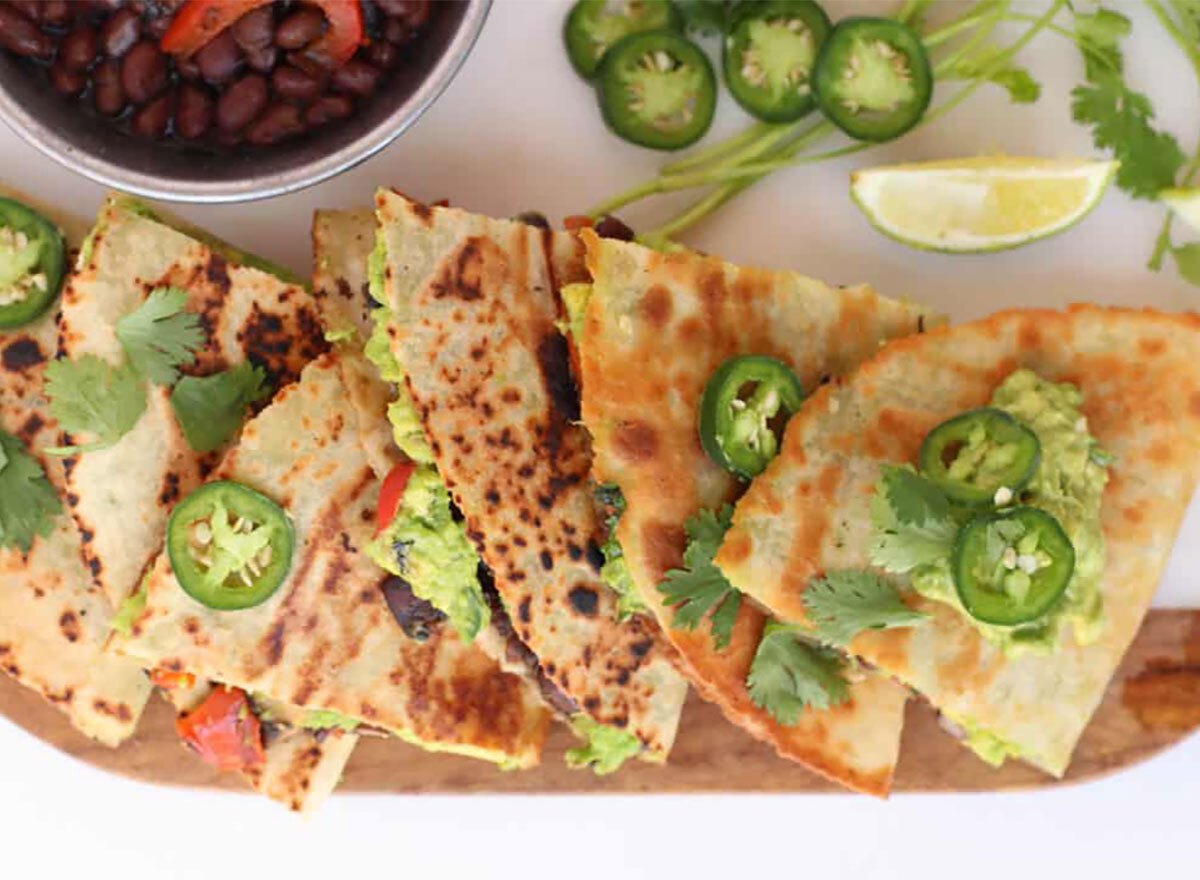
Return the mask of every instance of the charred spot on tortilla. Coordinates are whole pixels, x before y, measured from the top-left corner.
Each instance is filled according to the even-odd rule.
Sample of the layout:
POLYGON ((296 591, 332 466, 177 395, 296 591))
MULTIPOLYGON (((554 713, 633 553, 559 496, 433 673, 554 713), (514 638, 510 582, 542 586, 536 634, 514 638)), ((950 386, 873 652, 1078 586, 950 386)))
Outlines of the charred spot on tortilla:
POLYGON ((0 356, 0 363, 5 371, 14 372, 21 372, 44 363, 47 359, 36 340, 28 337, 21 337, 6 345, 0 356))
POLYGON ((649 461, 655 457, 658 447, 658 438, 653 428, 643 422, 625 421, 618 424, 614 430, 612 439, 617 454, 628 461, 635 462, 649 461))
POLYGON ((580 395, 571 369, 569 347, 566 338, 555 329, 546 332, 542 337, 537 348, 537 357, 545 388, 551 402, 552 416, 566 422, 577 422, 580 418, 580 395))
POLYGON ((66 610, 59 618, 59 627, 64 637, 68 642, 75 643, 80 637, 81 633, 79 617, 72 610, 66 610))
POLYGON ((45 420, 36 412, 30 414, 17 432, 17 436, 28 446, 32 445, 33 441, 37 435, 46 425, 45 420))
POLYGON ((507 256, 490 240, 477 236, 472 236, 464 241, 457 253, 446 259, 443 271, 430 285, 433 295, 437 300, 452 296, 467 302, 483 298, 482 286, 485 275, 492 270, 501 277, 507 277, 509 267, 507 256))
POLYGON ((599 596, 595 590, 580 583, 568 593, 569 602, 575 611, 585 616, 590 617, 596 614, 599 602, 599 596))

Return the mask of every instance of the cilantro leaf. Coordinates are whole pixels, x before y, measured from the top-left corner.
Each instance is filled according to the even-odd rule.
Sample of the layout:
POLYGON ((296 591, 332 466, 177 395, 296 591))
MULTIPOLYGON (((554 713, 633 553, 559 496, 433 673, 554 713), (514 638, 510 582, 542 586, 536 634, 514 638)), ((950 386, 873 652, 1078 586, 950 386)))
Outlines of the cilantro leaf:
POLYGON ((204 344, 205 334, 200 324, 199 316, 184 310, 188 295, 186 291, 171 287, 161 287, 153 290, 139 308, 115 321, 115 333, 135 369, 155 384, 169 386, 178 379, 180 365, 193 362, 195 351, 204 344))
POLYGON ((844 647, 859 633, 868 629, 884 629, 913 626, 925 620, 927 615, 907 607, 891 584, 872 572, 860 570, 830 571, 823 578, 812 579, 804 595, 804 602, 807 614, 816 634, 825 642, 844 647))
POLYGON ((948 499, 936 486, 909 468, 888 465, 883 467, 871 504, 873 530, 869 551, 870 563, 891 573, 902 574, 950 554, 958 529, 948 499))
POLYGON ((18 548, 25 554, 32 547, 34 536, 47 536, 53 528, 54 519, 62 510, 61 504, 53 487, 47 479, 39 462, 25 450, 21 441, 12 435, 0 430, 0 548, 18 548))
POLYGON ((1111 10, 1100 8, 1094 13, 1074 13, 1074 28, 1076 41, 1084 55, 1086 75, 1089 80, 1105 71, 1121 72, 1123 68, 1123 56, 1120 46, 1120 41, 1130 35, 1132 28, 1131 22, 1126 16, 1111 10))
POLYGON ((117 368, 95 355, 86 355, 74 360, 59 359, 48 364, 45 371, 45 387, 51 414, 65 431, 71 434, 88 433, 97 438, 91 443, 45 450, 52 455, 71 455, 110 447, 134 427, 146 408, 146 396, 143 381, 134 369, 126 364, 117 368))
POLYGON ((1173 248, 1172 253, 1175 259, 1178 273, 1186 280, 1195 285, 1200 285, 1200 243, 1193 243, 1173 248))
POLYGON ((270 394, 270 389, 264 386, 266 378, 264 371, 247 361, 223 372, 205 377, 183 377, 171 392, 171 403, 180 426, 190 447, 197 452, 208 452, 219 448, 229 440, 242 424, 249 406, 270 394))
POLYGON ((771 621, 766 627, 752 663, 746 684, 752 701, 783 725, 794 725, 806 709, 823 710, 845 703, 849 698, 849 684, 843 674, 845 662, 836 651, 809 643, 799 638, 794 628, 771 621))
POLYGON ((980 51, 972 56, 958 60, 945 75, 951 78, 973 80, 978 79, 986 73, 986 80, 1007 90, 1013 103, 1032 103, 1037 101, 1041 93, 1041 86, 1027 70, 1009 62, 994 69, 987 69, 1001 52, 998 48, 992 47, 980 51))
POLYGON ((741 604, 742 594, 731 585, 723 573, 712 562, 732 521, 733 507, 726 503, 717 514, 703 509, 684 523, 689 542, 684 554, 684 568, 669 570, 658 588, 668 604, 676 606, 672 626, 676 628, 695 629, 706 615, 712 612, 710 626, 716 647, 720 650, 728 646, 732 636, 732 628, 741 604))

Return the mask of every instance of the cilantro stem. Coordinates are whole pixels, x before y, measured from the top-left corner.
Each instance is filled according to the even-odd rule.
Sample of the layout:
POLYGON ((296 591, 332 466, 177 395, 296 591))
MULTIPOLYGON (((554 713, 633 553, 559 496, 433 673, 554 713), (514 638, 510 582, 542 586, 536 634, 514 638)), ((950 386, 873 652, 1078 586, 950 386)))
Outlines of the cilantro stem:
MULTIPOLYGON (((1189 36, 1176 23, 1159 0, 1148 0, 1147 4, 1164 28, 1188 58, 1200 81, 1200 51, 1189 36)), ((1153 271, 1160 271, 1167 252, 1174 249, 1170 233, 1174 215, 1173 211, 1168 210, 1157 238, 1154 250, 1146 266, 1153 271)), ((1185 186, 1189 185, 1200 168, 1200 146, 1198 146, 1183 174, 1180 185, 1185 186)), ((1171 5, 1185 15, 1188 11, 1177 2, 1171 5)))
POLYGON ((695 169, 726 157, 731 153, 763 136, 778 125, 759 121, 732 137, 678 160, 663 165, 660 169, 661 175, 672 175, 695 169))

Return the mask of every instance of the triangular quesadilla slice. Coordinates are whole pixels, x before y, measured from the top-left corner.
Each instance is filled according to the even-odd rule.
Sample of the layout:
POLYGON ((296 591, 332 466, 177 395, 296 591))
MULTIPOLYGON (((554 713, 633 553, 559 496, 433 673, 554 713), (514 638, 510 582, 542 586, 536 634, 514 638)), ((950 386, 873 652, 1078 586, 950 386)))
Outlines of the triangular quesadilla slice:
POLYGON ((581 243, 572 235, 413 202, 382 189, 376 197, 380 247, 374 268, 387 308, 384 329, 397 372, 385 377, 401 383, 402 410, 393 407, 393 422, 406 421, 426 449, 413 451, 427 460, 426 479, 438 481, 463 516, 468 552, 478 554, 493 581, 499 604, 519 641, 534 657, 539 673, 560 693, 556 705, 590 744, 572 759, 608 771, 633 755, 662 762, 672 746, 687 686, 674 667, 672 653, 649 618, 618 619, 618 598, 599 577, 601 528, 590 488, 591 455, 586 432, 577 424, 579 403, 570 368, 567 344, 556 325, 562 317, 556 295, 564 285, 586 279, 581 243))
MULTIPOLYGON (((5 453, 0 468, 0 619, 0 668, 56 705, 82 734, 114 747, 132 735, 149 696, 151 683, 138 665, 103 652, 114 608, 92 580, 82 561, 80 536, 64 504, 64 478, 61 462, 43 451, 57 445, 58 427, 51 416, 44 392, 44 370, 57 348, 57 308, 53 308, 32 323, 0 331, 0 445, 5 453), (3 523, 20 520, 21 535, 7 534, 3 523)), ((87 224, 32 205, 26 197, 0 187, 0 197, 13 198, 60 225, 70 254, 77 251, 87 224)))
POLYGON ((826 603, 833 580, 849 578, 899 587, 907 604, 928 617, 914 626, 860 633, 850 641, 850 651, 924 695, 981 756, 995 763, 1013 755, 1059 777, 1147 610, 1200 473, 1200 317, 1078 305, 1065 311, 1022 310, 892 343, 852 375, 822 389, 788 425, 781 454, 755 482, 740 503, 716 562, 733 583, 784 620, 821 628, 842 613, 826 603))
POLYGON ((260 398, 296 379, 303 365, 326 349, 310 293, 280 270, 265 271, 265 264, 192 229, 180 231, 145 205, 116 195, 105 204, 63 292, 59 357, 75 363, 61 382, 63 406, 101 414, 91 420, 100 430, 72 431, 63 443, 94 450, 67 459, 68 503, 85 541, 84 555, 94 579, 115 605, 134 593, 144 570, 157 553, 168 514, 176 500, 198 485, 234 437, 217 428, 238 426, 245 408, 233 392, 247 389, 260 398), (217 400, 201 387, 191 385, 192 438, 187 436, 171 399, 181 383, 164 382, 163 364, 172 360, 160 352, 150 355, 159 366, 150 371, 132 355, 160 345, 165 331, 146 307, 150 296, 182 298, 182 319, 197 318, 202 344, 194 354, 176 352, 177 370, 191 382, 249 364, 237 377, 250 382, 224 390, 227 405, 214 412, 194 405, 195 398, 217 400), (140 318, 123 345, 117 334, 118 324, 140 310, 140 318), (98 395, 106 374, 123 394, 98 395))
MULTIPOLYGON (((477 647, 463 643, 446 623, 430 619, 409 631, 393 615, 392 578, 379 570, 361 550, 374 533, 380 483, 363 450, 342 368, 350 353, 326 354, 306 368, 299 382, 281 391, 269 407, 246 425, 239 441, 196 494, 222 491, 227 481, 258 492, 275 503, 292 526, 294 550, 281 585, 258 605, 221 611, 197 600, 188 569, 181 569, 176 519, 168 536, 170 551, 159 556, 145 582, 145 609, 131 621, 129 637, 116 641, 115 649, 153 668, 188 673, 249 695, 249 704, 262 722, 291 731, 305 727, 357 729, 395 736, 431 751, 465 754, 511 767, 528 767, 538 762, 549 718, 533 688, 503 670, 477 647)), ((219 513, 212 513, 213 526, 199 538, 195 529, 182 537, 202 565, 211 547, 219 549, 219 513)), ((274 562, 254 555, 261 568, 274 562)))
POLYGON ((706 618, 685 629, 672 602, 660 588, 669 571, 684 569, 685 524, 704 511, 715 512, 736 499, 742 483, 706 456, 697 429, 702 394, 712 374, 731 357, 763 354, 790 366, 804 388, 813 389, 873 355, 884 340, 919 332, 938 319, 920 307, 883 298, 867 287, 834 289, 794 273, 741 268, 694 253, 664 254, 633 244, 600 238, 589 230, 584 232, 593 287, 577 294, 574 338, 581 351, 583 419, 593 438, 597 479, 614 485, 626 505, 614 531, 623 564, 610 546, 610 565, 627 567, 635 599, 652 612, 681 655, 686 671, 703 696, 721 706, 727 717, 790 758, 852 788, 879 795, 888 791, 898 754, 906 692, 883 676, 864 674, 842 707, 804 713, 786 725, 752 700, 746 681, 769 616, 744 600, 723 631, 706 618))

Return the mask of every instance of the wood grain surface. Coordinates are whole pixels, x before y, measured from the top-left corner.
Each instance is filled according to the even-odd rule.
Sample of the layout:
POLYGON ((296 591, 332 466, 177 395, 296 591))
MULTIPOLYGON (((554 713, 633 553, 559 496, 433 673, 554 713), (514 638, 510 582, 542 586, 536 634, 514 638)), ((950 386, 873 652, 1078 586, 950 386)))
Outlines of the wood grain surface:
MULTIPOLYGON (((934 712, 921 700, 910 702, 895 790, 899 792, 1001 791, 1064 785, 1098 777, 1137 764, 1181 740, 1200 727, 1200 611, 1152 611, 1080 743, 1065 780, 1055 780, 1026 765, 1011 761, 998 771, 984 764, 940 729, 934 712)), ((524 772, 504 772, 476 760, 429 754, 395 740, 364 738, 351 761, 339 793, 600 793, 839 792, 843 789, 786 760, 726 721, 715 708, 693 696, 684 713, 682 726, 669 764, 660 767, 633 761, 618 773, 602 778, 566 768, 561 755, 574 743, 561 725, 553 731, 541 767, 524 772)), ((156 784, 245 790, 235 775, 218 773, 184 751, 174 734, 172 710, 162 699, 154 699, 135 737, 121 749, 111 750, 91 742, 73 730, 53 707, 6 676, 0 676, 0 714, 49 744, 90 765, 124 776, 156 784)))

